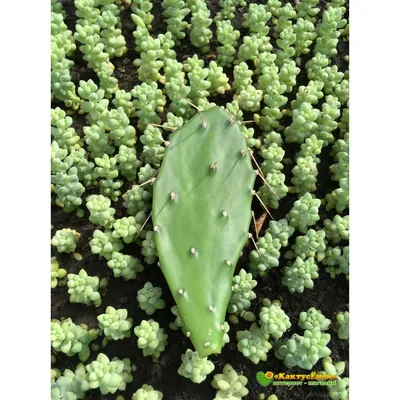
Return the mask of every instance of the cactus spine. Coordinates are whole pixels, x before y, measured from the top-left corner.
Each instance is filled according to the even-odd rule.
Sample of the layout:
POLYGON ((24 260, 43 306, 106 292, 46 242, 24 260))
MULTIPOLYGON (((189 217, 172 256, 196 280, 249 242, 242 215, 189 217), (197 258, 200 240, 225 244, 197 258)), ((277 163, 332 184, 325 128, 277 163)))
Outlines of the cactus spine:
POLYGON ((161 167, 153 188, 152 216, 154 225, 156 247, 160 260, 160 265, 184 321, 184 330, 201 357, 220 352, 223 344, 225 315, 231 294, 231 286, 235 268, 241 251, 249 237, 248 231, 251 219, 252 190, 256 176, 247 147, 246 141, 233 117, 222 108, 213 107, 196 115, 186 124, 171 134, 161 167))

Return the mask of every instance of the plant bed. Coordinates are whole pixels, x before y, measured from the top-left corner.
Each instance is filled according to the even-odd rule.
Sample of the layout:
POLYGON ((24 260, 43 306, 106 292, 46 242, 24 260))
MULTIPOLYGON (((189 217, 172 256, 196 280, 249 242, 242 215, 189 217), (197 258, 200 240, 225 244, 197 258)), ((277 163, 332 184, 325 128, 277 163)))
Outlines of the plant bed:
MULTIPOLYGON (((128 359, 135 366, 124 390, 103 394, 96 388, 85 390, 80 399, 115 399, 119 394, 128 400, 144 383, 163 393, 165 400, 212 400, 217 394, 211 383, 214 376, 221 373, 227 363, 248 379, 246 399, 263 399, 275 393, 279 399, 332 399, 326 387, 305 384, 294 387, 274 385, 263 387, 256 378, 257 372, 304 374, 323 370, 322 357, 309 369, 287 366, 274 354, 293 334, 304 335, 305 328, 298 326, 300 314, 313 307, 333 322, 325 332, 330 334, 329 349, 332 362, 346 362, 342 377, 349 377, 348 340, 338 337, 336 315, 349 309, 349 284, 345 253, 348 242, 348 227, 338 233, 336 222, 349 215, 348 200, 336 199, 335 190, 348 191, 348 165, 345 141, 348 133, 348 89, 343 81, 348 79, 348 33, 345 22, 332 32, 340 32, 339 41, 318 46, 328 53, 327 64, 339 70, 330 75, 339 82, 330 86, 328 79, 318 92, 322 95, 311 106, 319 115, 308 131, 295 125, 293 116, 308 100, 298 95, 302 86, 314 91, 310 81, 322 82, 321 74, 310 79, 310 66, 319 38, 325 38, 329 29, 318 28, 330 6, 339 10, 339 20, 348 19, 348 1, 319 1, 315 22, 316 37, 311 41, 309 54, 293 55, 273 34, 284 26, 290 28, 298 22, 299 10, 294 2, 282 1, 281 7, 291 3, 295 12, 285 21, 274 16, 265 21, 248 23, 251 4, 264 5, 265 11, 274 10, 271 1, 248 1, 235 7, 232 18, 224 16, 240 34, 233 56, 234 62, 222 68, 230 87, 224 89, 224 77, 213 81, 209 75, 198 82, 189 76, 192 62, 199 71, 213 68, 212 62, 221 63, 216 19, 222 8, 218 1, 188 1, 210 12, 209 33, 202 38, 199 32, 191 37, 191 18, 197 27, 206 22, 196 6, 182 19, 190 24, 181 30, 185 35, 172 49, 178 62, 182 63, 187 89, 201 88, 204 82, 212 82, 205 97, 193 91, 179 100, 159 76, 167 75, 166 64, 173 53, 159 57, 158 71, 151 80, 149 71, 133 62, 141 59, 144 64, 153 62, 145 50, 139 51, 137 40, 133 35, 138 29, 132 18, 132 13, 145 20, 152 14, 150 36, 154 38, 172 29, 167 23, 162 2, 153 1, 151 10, 144 12, 132 8, 129 0, 86 2, 100 15, 117 18, 115 26, 110 22, 108 34, 119 27, 125 42, 126 51, 109 59, 114 67, 113 73, 106 78, 100 74, 95 62, 89 68, 87 59, 90 52, 76 32, 89 20, 90 13, 82 11, 82 1, 52 1, 53 12, 64 17, 65 29, 75 33, 75 47, 64 57, 74 62, 68 69, 74 89, 66 94, 53 85, 62 81, 59 75, 52 75, 52 109, 64 110, 67 114, 51 117, 61 120, 72 117, 72 132, 58 126, 51 139, 65 154, 52 150, 52 238, 68 235, 65 247, 53 240, 52 255, 69 276, 68 283, 83 269, 92 277, 98 277, 101 301, 84 299, 91 304, 73 303, 68 292, 67 277, 60 277, 52 292, 51 317, 60 321, 69 317, 78 326, 84 323, 89 329, 99 329, 98 316, 105 314, 107 307, 126 310, 132 322, 130 337, 106 341, 104 328, 97 332, 89 345, 90 355, 82 362, 87 367, 101 352, 109 358, 128 359), (254 188, 276 222, 285 219, 294 227, 286 246, 279 246, 278 265, 267 265, 267 273, 260 273, 257 259, 271 219, 255 195, 251 206, 258 224, 252 221, 249 230, 258 246, 251 239, 247 242, 236 266, 234 276, 242 269, 252 273, 257 285, 252 289, 255 295, 246 311, 254 313, 258 326, 264 299, 278 300, 291 325, 278 340, 269 335, 270 348, 266 360, 256 364, 239 352, 237 333, 249 330, 253 322, 238 313, 236 321, 227 313, 230 340, 219 353, 208 356, 216 368, 200 384, 178 374, 182 355, 194 346, 188 336, 170 327, 176 316, 170 311, 175 302, 161 269, 144 254, 143 233, 153 231, 151 217, 146 224, 137 217, 132 240, 117 238, 122 247, 114 243, 114 251, 136 258, 144 268, 132 279, 118 278, 108 264, 112 254, 96 252, 93 240, 94 231, 115 232, 114 220, 137 215, 142 210, 147 218, 151 210, 151 196, 135 203, 126 194, 135 185, 140 185, 140 168, 147 164, 156 171, 162 164, 164 141, 172 131, 156 128, 145 136, 146 123, 171 125, 176 120, 166 115, 181 107, 188 111, 181 114, 184 124, 198 112, 183 99, 205 109, 211 103, 231 109, 227 104, 237 101, 243 114, 238 120, 255 122, 244 124, 243 132, 251 137, 247 143, 264 175, 276 168, 285 175, 284 184, 288 189, 279 200, 267 194, 265 182, 257 177, 254 188), (288 100, 278 107, 284 113, 275 119, 277 128, 270 127, 262 119, 267 94, 277 93, 269 85, 274 79, 259 79, 264 74, 257 70, 257 64, 269 50, 257 52, 254 60, 246 59, 243 37, 251 35, 257 36, 257 28, 261 37, 269 36, 273 54, 280 49, 283 62, 293 61, 299 73, 292 73, 293 87, 281 93, 288 100), (141 112, 140 101, 134 102, 135 111, 128 112, 129 105, 120 100, 127 123, 116 122, 116 128, 109 120, 116 117, 115 92, 110 76, 116 78, 118 89, 128 92, 146 82, 156 82, 165 99, 154 113, 141 112), (283 280, 297 256, 305 262, 310 256, 299 254, 309 245, 303 241, 312 236, 311 229, 323 233, 322 243, 312 257, 318 267, 318 277, 313 279, 313 288, 290 292, 291 284, 283 280), (134 331, 141 321, 154 319, 168 336, 167 343, 159 358, 144 355, 134 331), (305 226, 297 223, 293 213, 295 202, 307 193, 324 202, 318 207, 318 220, 305 226), (149 316, 139 305, 137 295, 147 282, 162 290, 163 304, 149 316), (312 134, 325 141, 311 163, 318 172, 314 183, 312 169, 299 164, 301 146, 312 134), (110 104, 94 109, 79 89, 81 81, 91 81, 100 89, 104 89, 110 104), (136 159, 124 165, 120 155, 114 169, 99 159, 105 154, 115 158, 123 145, 135 151, 136 159), (82 186, 81 205, 69 205, 64 193, 74 192, 64 174, 75 176, 82 186), (270 158, 272 131, 279 133, 283 142, 275 138, 278 147, 284 151, 284 157, 270 158), (244 62, 253 73, 249 84, 234 68, 236 60, 244 62), (96 214, 94 206, 88 205, 87 197, 101 195, 110 201, 94 199, 103 203, 103 211, 96 214), (100 143, 90 136, 89 128, 104 126, 104 141, 100 143), (83 160, 77 156, 68 162, 68 156, 83 148, 83 160), (336 247, 342 249, 339 257, 329 251, 336 247), (109 189, 109 182, 117 182, 122 187, 109 189), (164 139, 150 140, 154 132, 164 139), (107 3, 116 4, 106 14, 107 3), (111 207, 116 211, 113 215, 106 214, 111 207), (195 55, 205 63, 193 61, 195 55), (253 90, 262 92, 261 100, 253 90), (134 127, 133 141, 129 127, 134 127), (55 233, 68 228, 69 233, 55 233), (142 227, 142 238, 136 236, 142 227), (269 27, 267 34, 260 26, 269 27), (111 171, 118 171, 118 176, 113 176, 111 171), (122 137, 117 129, 124 129, 122 137), (241 84, 246 89, 238 92, 241 84), (339 79, 340 71, 346 74, 339 79), (74 231, 79 235, 73 239, 74 231)), ((53 369, 75 371, 80 361, 78 353, 72 354, 52 346, 53 369)), ((277 73, 277 80, 288 85, 290 77, 277 73)), ((53 391, 52 398, 62 398, 63 393, 53 391)), ((152 193, 149 182, 140 187, 152 193)), ((56 388, 59 377, 55 376, 51 387, 56 388)), ((306 211, 301 211, 298 218, 308 215, 306 211)), ((134 93, 130 102, 141 97, 134 93)), ((273 255, 268 247, 266 256, 273 255)), ((106 32, 105 24, 99 31, 106 32)))

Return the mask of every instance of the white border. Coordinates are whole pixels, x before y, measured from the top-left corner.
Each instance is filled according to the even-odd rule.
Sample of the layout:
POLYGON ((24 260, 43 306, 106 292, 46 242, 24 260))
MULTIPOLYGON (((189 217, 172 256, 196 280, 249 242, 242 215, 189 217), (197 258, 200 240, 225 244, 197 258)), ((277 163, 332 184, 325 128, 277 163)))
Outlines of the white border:
MULTIPOLYGON (((50 129, 49 125, 50 51, 50 1, 36 1, 2 2, 2 22, 0 26, 2 58, 0 69, 2 79, 0 100, 1 120, 1 209, 2 213, 1 258, 1 283, 0 298, 2 309, 0 332, 2 347, 0 369, 3 396, 10 393, 15 397, 26 397, 22 393, 33 393, 38 398, 49 398, 49 343, 50 309, 49 260, 50 205, 49 200, 49 159, 50 129)), ((397 373, 398 334, 397 325, 399 313, 395 308, 399 303, 400 268, 398 251, 400 247, 399 224, 398 166, 400 158, 399 129, 400 102, 399 79, 400 72, 399 53, 399 3, 394 1, 350 0, 351 41, 350 60, 351 114, 351 300, 350 391, 352 400, 388 398, 397 391, 397 382, 391 378, 397 373)))
POLYGON ((399 59, 399 12, 399 3, 394 1, 350 0, 350 171, 351 175, 350 200, 351 229, 350 264, 351 271, 350 286, 350 335, 350 398, 355 400, 393 398, 398 391, 396 379, 390 379, 398 373, 398 331, 397 327, 399 298, 400 271, 399 252, 400 245, 399 226, 399 188, 400 134, 398 119, 400 114, 399 87, 400 64, 399 59))
POLYGON ((1 81, 0 108, 1 121, 0 190, 1 212, 1 254, 0 303, 2 308, 0 325, 1 351, 0 373, 2 384, 2 398, 22 398, 31 396, 42 399, 50 399, 50 284, 49 280, 50 266, 50 198, 49 194, 50 178, 50 32, 50 1, 19 1, 2 2, 0 31, 1 45, 1 61, 0 65, 1 81))

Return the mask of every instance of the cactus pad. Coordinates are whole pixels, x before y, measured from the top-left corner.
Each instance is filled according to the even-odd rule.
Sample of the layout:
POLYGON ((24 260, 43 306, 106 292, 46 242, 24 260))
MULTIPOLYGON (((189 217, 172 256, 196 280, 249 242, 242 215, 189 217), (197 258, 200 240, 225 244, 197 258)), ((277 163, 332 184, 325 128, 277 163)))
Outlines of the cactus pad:
POLYGON ((184 321, 184 330, 201 357, 220 352, 223 344, 225 315, 231 294, 231 286, 235 268, 242 249, 248 240, 248 231, 251 219, 252 191, 256 175, 252 167, 250 154, 247 150, 246 141, 240 131, 240 127, 226 111, 218 107, 213 107, 195 116, 186 124, 171 135, 158 176, 154 184, 152 214, 155 233, 155 240, 162 270, 184 321))

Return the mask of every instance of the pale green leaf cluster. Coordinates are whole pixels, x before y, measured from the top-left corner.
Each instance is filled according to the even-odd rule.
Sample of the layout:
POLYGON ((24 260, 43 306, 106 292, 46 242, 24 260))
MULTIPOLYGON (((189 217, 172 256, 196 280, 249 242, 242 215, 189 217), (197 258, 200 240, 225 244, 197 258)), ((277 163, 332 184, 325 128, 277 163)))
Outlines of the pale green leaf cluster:
POLYGON ((51 385, 51 400, 58 400, 62 399, 67 400, 71 400, 84 399, 89 388, 87 380, 86 372, 84 364, 79 364, 74 372, 66 368, 61 376, 60 374, 51 385))
POLYGON ((318 327, 311 330, 305 330, 304 337, 294 333, 291 338, 286 340, 276 349, 275 354, 277 358, 282 360, 287 368, 291 368, 296 366, 303 369, 311 370, 318 361, 320 359, 330 355, 331 351, 327 346, 331 338, 329 334, 320 332, 322 331, 318 327))
POLYGON ((93 254, 97 254, 109 260, 111 259, 114 252, 119 252, 123 247, 123 245, 120 240, 121 239, 114 237, 111 231, 107 231, 103 232, 96 229, 93 233, 93 237, 89 243, 91 250, 93 254))
POLYGON ((341 339, 348 340, 349 338, 349 313, 350 312, 347 311, 343 312, 339 312, 336 317, 336 319, 338 330, 338 337, 341 339))
POLYGON ((67 275, 67 271, 65 269, 61 268, 60 269, 60 265, 58 261, 55 257, 51 257, 51 287, 52 289, 58 286, 66 283, 61 280, 67 275))
POLYGON ((325 228, 324 229, 326 233, 326 237, 328 241, 334 244, 338 244, 342 240, 349 240, 349 215, 342 217, 339 215, 335 215, 333 220, 328 219, 324 220, 324 224, 325 228))
POLYGON ((292 208, 286 217, 288 220, 289 224, 302 233, 306 233, 308 227, 314 225, 320 219, 319 212, 319 208, 321 204, 321 200, 313 197, 310 193, 306 193, 296 200, 292 208))
POLYGON ((73 229, 68 228, 64 228, 56 231, 55 234, 51 240, 51 245, 57 248, 57 252, 73 253, 76 249, 76 247, 80 237, 80 233, 79 233, 73 229))
POLYGON ((252 289, 257 285, 257 281, 253 279, 252 274, 247 272, 243 269, 239 270, 239 274, 233 277, 232 286, 232 294, 229 303, 228 308, 228 312, 234 314, 238 315, 250 307, 251 301, 255 299, 256 295, 252 289))
POLYGON ((126 212, 130 215, 134 215, 141 211, 147 212, 150 208, 151 193, 141 186, 137 185, 133 185, 132 188, 122 195, 123 202, 122 204, 127 210, 126 212))
POLYGON ((115 238, 120 238, 126 243, 131 243, 136 239, 137 235, 137 224, 136 219, 132 216, 128 216, 130 217, 125 217, 118 219, 114 221, 113 226, 112 236, 115 238))
POLYGON ((295 228, 289 224, 286 218, 284 218, 277 221, 273 220, 272 219, 269 223, 268 230, 267 230, 271 235, 273 240, 274 239, 278 239, 282 247, 287 247, 289 238, 294 234, 295 228))
POLYGON ((130 337, 131 335, 130 330, 132 326, 132 319, 128 317, 128 311, 125 309, 116 309, 109 305, 106 309, 104 314, 100 314, 97 318, 99 324, 99 328, 104 331, 104 335, 108 338, 110 338, 113 340, 118 340, 130 337))
POLYGON ((114 180, 118 177, 119 173, 117 163, 117 159, 114 157, 110 157, 105 153, 102 158, 98 157, 94 158, 96 166, 94 169, 94 173, 96 178, 102 178, 99 183, 100 185, 100 193, 105 196, 111 199, 111 201, 116 202, 118 199, 121 193, 120 189, 123 185, 123 181, 119 180, 114 180))
POLYGON ((235 371, 231 365, 227 363, 223 369, 222 374, 215 374, 211 383, 212 387, 218 390, 214 399, 215 400, 222 399, 239 400, 248 395, 249 391, 246 387, 248 380, 244 375, 240 375, 235 371))
POLYGON ((303 18, 309 21, 314 22, 316 21, 316 16, 320 11, 320 10, 317 6, 320 0, 301 0, 296 3, 296 9, 298 16, 298 17, 303 18))
POLYGON ((133 99, 133 104, 135 108, 135 116, 139 118, 138 127, 143 131, 148 123, 159 124, 161 120, 158 114, 163 112, 166 101, 165 97, 161 89, 158 88, 157 82, 153 81, 149 84, 145 82, 134 87, 131 92, 133 99))
POLYGON ((104 353, 98 353, 96 360, 85 366, 87 373, 87 382, 90 389, 99 389, 102 395, 113 394, 118 390, 125 390, 126 384, 133 381, 133 377, 131 373, 132 369, 130 360, 127 357, 122 360, 114 357, 111 361, 104 353))
POLYGON ((140 308, 145 311, 147 315, 151 315, 157 310, 165 308, 165 301, 161 298, 162 294, 162 289, 158 287, 153 287, 152 282, 146 282, 142 289, 138 290, 137 294, 137 298, 140 308))
POLYGON ((283 167, 282 163, 285 153, 282 146, 281 148, 282 139, 279 133, 272 131, 264 137, 264 143, 261 149, 261 154, 265 161, 261 165, 261 171, 264 175, 266 182, 261 186, 258 194, 266 207, 270 207, 275 209, 279 207, 279 201, 286 196, 289 190, 285 183, 285 175, 282 171, 283 167))
POLYGON ((333 247, 328 246, 325 252, 325 257, 322 262, 326 266, 325 271, 330 274, 331 278, 335 278, 336 276, 341 274, 345 274, 347 279, 349 278, 349 245, 342 248, 337 246, 333 247))
POLYGON ((161 4, 164 10, 162 15, 165 17, 168 31, 170 32, 174 41, 178 41, 186 36, 185 30, 187 29, 189 25, 187 21, 184 21, 185 17, 190 13, 190 9, 187 8, 186 1, 182 0, 163 0, 161 4))
POLYGON ((217 40, 222 45, 217 47, 217 58, 218 64, 222 67, 230 67, 235 59, 236 49, 238 45, 238 40, 240 36, 240 32, 233 28, 231 21, 229 19, 227 20, 216 21, 217 31, 217 40))
POLYGON ((99 289, 103 284, 97 276, 89 276, 85 270, 81 269, 78 274, 68 274, 67 277, 68 281, 67 284, 68 288, 69 300, 72 303, 81 303, 89 306, 93 305, 97 307, 101 304, 102 300, 99 289))
POLYGON ((313 257, 304 260, 298 256, 294 262, 284 267, 283 272, 282 284, 287 287, 290 293, 298 292, 299 293, 303 293, 305 288, 312 289, 314 285, 313 279, 319 278, 318 269, 319 269, 313 257))
POLYGON ((298 324, 301 329, 307 330, 311 330, 314 328, 318 328, 322 331, 327 331, 331 324, 331 320, 325 317, 320 310, 315 309, 315 307, 311 307, 306 311, 300 313, 299 318, 298 324))
POLYGON ((143 319, 140 324, 134 328, 134 333, 138 338, 137 342, 138 348, 143 350, 143 356, 151 356, 155 359, 158 359, 161 353, 165 350, 165 346, 167 345, 167 339, 168 335, 164 333, 163 328, 160 328, 159 324, 151 319, 147 321, 143 319))
POLYGON ((346 26, 347 20, 342 18, 346 9, 333 3, 330 3, 322 15, 322 19, 317 28, 317 34, 316 45, 314 49, 314 54, 320 53, 332 58, 337 55, 337 49, 338 39, 340 35, 340 29, 346 26))
POLYGON ((139 259, 132 256, 123 254, 118 252, 113 252, 111 258, 107 263, 108 267, 112 269, 114 277, 122 277, 126 280, 136 279, 138 273, 143 271, 143 267, 139 259))
MULTIPOLYGON (((75 40, 81 44, 80 49, 83 54, 84 60, 88 63, 88 67, 93 69, 96 73, 100 81, 100 85, 104 90, 108 98, 118 90, 118 81, 114 74, 115 67, 110 60, 110 56, 106 51, 106 46, 102 40, 101 34, 103 30, 100 26, 102 20, 101 11, 96 7, 94 1, 82 0, 75 0, 76 14, 78 18, 77 23, 75 27, 76 31, 74 34, 75 40)), ((123 49, 123 44, 121 47, 121 38, 119 38, 119 44, 115 43, 115 50, 117 53, 119 49, 123 49)), ((111 46, 107 49, 110 50, 111 46)))
POLYGON ((211 30, 209 28, 213 20, 210 17, 210 11, 205 0, 188 0, 187 3, 189 7, 191 12, 190 27, 190 38, 191 42, 195 47, 200 48, 203 53, 207 52, 209 49, 208 45, 213 35, 211 30))
POLYGON ((235 16, 235 12, 238 7, 242 7, 246 6, 246 1, 244 0, 219 0, 219 5, 220 9, 217 13, 214 19, 214 20, 217 24, 218 21, 225 20, 233 20, 235 16))
POLYGON ((349 400, 349 378, 345 377, 345 378, 340 377, 343 373, 345 369, 345 362, 338 362, 334 363, 331 357, 325 357, 322 361, 323 371, 318 372, 321 374, 335 375, 338 377, 335 385, 326 388, 328 389, 330 398, 334 400, 349 400))
POLYGON ((273 268, 278 267, 279 263, 280 252, 281 244, 278 238, 273 238, 269 232, 268 232, 256 242, 258 248, 250 253, 250 268, 253 273, 257 276, 264 276, 269 270, 273 268))
POLYGON ((200 383, 204 381, 207 377, 215 368, 214 364, 206 358, 200 358, 197 352, 192 351, 191 349, 187 349, 185 353, 181 357, 182 362, 178 370, 178 374, 184 377, 189 379, 195 383, 200 383))
POLYGON ((114 220, 114 215, 116 211, 111 205, 111 201, 109 198, 102 195, 97 195, 93 194, 86 198, 86 206, 90 213, 89 220, 94 224, 102 226, 106 228, 110 228, 114 220))
POLYGON ((209 73, 210 72, 209 68, 204 67, 204 61, 196 54, 192 57, 188 57, 183 65, 183 68, 186 73, 189 80, 190 86, 190 91, 189 96, 192 101, 199 107, 204 109, 208 108, 209 103, 207 99, 210 94, 209 90, 211 87, 211 83, 208 79, 209 73))
POLYGON ((236 338, 238 342, 237 347, 239 351, 247 358, 255 364, 257 364, 261 361, 267 361, 267 354, 272 347, 272 346, 268 340, 269 336, 264 334, 260 327, 255 323, 253 323, 250 328, 250 330, 241 331, 237 331, 236 338))
POLYGON ((289 318, 281 307, 281 304, 279 300, 272 301, 268 299, 263 299, 263 306, 260 311, 259 315, 260 321, 260 326, 262 331, 265 335, 269 335, 278 340, 291 326, 290 320, 289 318))
POLYGON ((81 101, 76 93, 76 87, 71 78, 70 70, 75 63, 68 57, 71 57, 76 48, 74 38, 72 33, 67 27, 64 21, 64 13, 62 3, 56 2, 51 11, 51 93, 56 99, 64 102, 65 106, 74 110, 78 109, 81 101))
POLYGON ((80 361, 84 362, 90 357, 90 351, 89 344, 98 337, 98 331, 94 329, 89 330, 85 325, 77 325, 69 318, 61 321, 55 319, 51 321, 51 346, 53 350, 64 353, 68 356, 72 356, 76 354, 79 356, 80 361))
POLYGON ((289 251, 285 253, 285 257, 289 259, 299 257, 305 260, 311 257, 315 258, 319 261, 323 260, 325 253, 326 248, 325 237, 325 230, 320 230, 316 231, 313 229, 308 229, 305 235, 300 236, 296 237, 296 240, 289 251))
POLYGON ((154 389, 151 385, 143 384, 142 387, 135 392, 132 397, 132 400, 162 400, 163 398, 163 393, 159 391, 154 389))
POLYGON ((143 239, 141 252, 144 257, 144 261, 149 265, 153 264, 156 260, 158 255, 157 252, 154 236, 155 232, 151 231, 150 231, 146 233, 145 241, 143 239))

